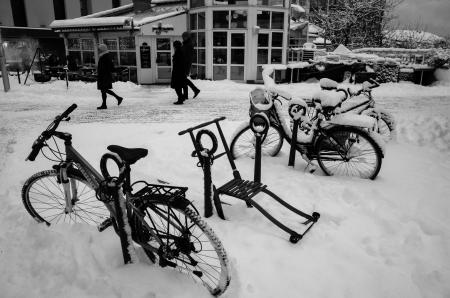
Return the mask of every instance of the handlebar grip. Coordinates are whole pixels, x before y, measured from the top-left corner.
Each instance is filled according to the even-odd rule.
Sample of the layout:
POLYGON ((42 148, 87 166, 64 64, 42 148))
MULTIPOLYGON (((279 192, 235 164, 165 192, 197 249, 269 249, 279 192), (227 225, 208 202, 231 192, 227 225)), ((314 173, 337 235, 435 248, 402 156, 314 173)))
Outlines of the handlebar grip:
POLYGON ((77 106, 76 104, 72 104, 67 110, 60 115, 61 118, 65 118, 78 107, 77 106))
POLYGON ((28 156, 26 160, 29 161, 27 160, 31 161, 34 161, 39 153, 39 152, 41 148, 41 146, 36 146, 34 147, 33 147, 31 152, 28 156))

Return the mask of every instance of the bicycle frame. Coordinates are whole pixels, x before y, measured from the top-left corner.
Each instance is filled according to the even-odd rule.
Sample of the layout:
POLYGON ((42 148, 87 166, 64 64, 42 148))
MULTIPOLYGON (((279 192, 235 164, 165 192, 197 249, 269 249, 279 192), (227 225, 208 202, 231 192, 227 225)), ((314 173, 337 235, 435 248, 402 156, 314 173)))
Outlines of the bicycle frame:
MULTIPOLYGON (((66 154, 66 159, 57 166, 56 167, 60 180, 63 185, 66 205, 64 210, 68 213, 72 212, 73 202, 72 200, 77 197, 76 189, 73 184, 71 186, 68 176, 68 170, 72 164, 76 165, 87 181, 90 186, 97 192, 99 190, 101 183, 105 180, 102 174, 99 173, 72 145, 72 137, 69 133, 55 132, 54 135, 64 141, 66 154), (71 193, 71 189, 76 191, 71 193)), ((122 186, 123 193, 119 191, 119 200, 124 200, 127 206, 134 210, 136 216, 142 216, 140 211, 135 206, 132 202, 141 197, 132 195, 132 189, 130 177, 131 170, 129 165, 125 164, 125 177, 122 186)), ((160 236, 156 234, 150 226, 141 218, 142 222, 146 224, 150 233, 160 245, 164 245, 164 243, 160 236)), ((114 218, 117 216, 113 202, 103 202, 114 218)), ((152 210, 161 217, 169 221, 171 220, 162 213, 157 210, 152 210)), ((157 199, 153 199, 150 197, 146 199, 150 204, 161 202, 157 199)), ((149 245, 145 247, 153 252, 158 253, 158 250, 149 245)), ((179 203, 181 204, 186 204, 190 202, 186 200, 179 203)), ((145 246, 144 242, 138 244, 145 246)), ((178 229, 182 230, 181 225, 178 229)))

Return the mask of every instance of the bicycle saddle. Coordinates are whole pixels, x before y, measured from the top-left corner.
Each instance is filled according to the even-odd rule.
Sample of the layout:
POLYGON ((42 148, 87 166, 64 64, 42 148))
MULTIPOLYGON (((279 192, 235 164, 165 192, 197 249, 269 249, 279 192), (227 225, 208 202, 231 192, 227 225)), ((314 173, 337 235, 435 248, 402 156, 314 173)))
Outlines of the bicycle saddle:
POLYGON ((127 148, 116 145, 111 145, 107 147, 108 150, 119 155, 121 159, 123 159, 127 164, 131 165, 138 161, 140 159, 148 155, 148 150, 143 148, 127 148))

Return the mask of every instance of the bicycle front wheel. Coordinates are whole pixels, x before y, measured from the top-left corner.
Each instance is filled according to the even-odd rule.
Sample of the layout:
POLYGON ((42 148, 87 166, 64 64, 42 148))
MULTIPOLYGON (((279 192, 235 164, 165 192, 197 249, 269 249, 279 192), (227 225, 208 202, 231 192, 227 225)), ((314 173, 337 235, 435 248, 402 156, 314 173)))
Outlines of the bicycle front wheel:
MULTIPOLYGON (((256 139, 254 134, 249 125, 240 130, 236 135, 231 142, 230 149, 233 160, 243 156, 247 156, 253 158, 255 157, 255 149, 256 139)), ((280 131, 276 128, 270 125, 266 136, 261 145, 262 150, 262 154, 272 156, 276 156, 280 151, 283 144, 283 137, 280 131)))
POLYGON ((70 197, 72 201, 72 210, 66 210, 65 194, 63 184, 58 182, 58 172, 54 170, 46 170, 35 174, 26 181, 22 189, 22 200, 25 207, 29 214, 39 222, 43 222, 49 226, 53 224, 64 223, 83 223, 93 225, 98 225, 111 216, 110 212, 103 203, 97 200, 95 192, 80 173, 73 171, 68 171, 70 193, 70 197))
POLYGON ((219 295, 225 291, 230 281, 230 269, 227 255, 220 241, 213 231, 201 218, 198 214, 188 207, 183 210, 165 202, 154 202, 142 200, 137 205, 141 205, 131 221, 131 227, 134 241, 141 245, 151 260, 156 262, 153 252, 157 252, 159 263, 162 267, 169 267, 189 275, 196 281, 201 283, 214 295, 219 295))
POLYGON ((382 161, 382 151, 378 145, 366 132, 354 127, 345 127, 337 126, 326 131, 326 136, 322 135, 318 140, 316 144, 317 159, 320 167, 327 175, 336 175, 357 177, 369 179, 375 179, 380 170, 382 161))

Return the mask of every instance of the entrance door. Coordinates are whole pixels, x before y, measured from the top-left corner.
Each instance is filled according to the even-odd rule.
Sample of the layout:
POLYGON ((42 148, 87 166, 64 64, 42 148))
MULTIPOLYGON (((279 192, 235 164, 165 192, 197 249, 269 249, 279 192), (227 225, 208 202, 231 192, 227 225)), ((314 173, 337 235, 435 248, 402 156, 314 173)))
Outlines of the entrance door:
POLYGON ((156 75, 158 83, 165 83, 170 82, 171 78, 172 60, 172 56, 173 52, 172 47, 172 39, 167 37, 163 38, 156 38, 156 62, 157 66, 156 75))
POLYGON ((245 59, 246 55, 245 51, 246 41, 246 35, 245 31, 234 31, 230 32, 222 31, 213 31, 213 79, 216 80, 228 79, 232 80, 241 81, 245 80, 245 59))
POLYGON ((152 46, 151 41, 152 41, 150 37, 139 37, 137 44, 138 46, 139 68, 138 67, 139 77, 139 84, 151 84, 155 82, 154 74, 153 74, 155 67, 151 50, 155 46, 152 46))

